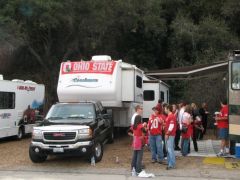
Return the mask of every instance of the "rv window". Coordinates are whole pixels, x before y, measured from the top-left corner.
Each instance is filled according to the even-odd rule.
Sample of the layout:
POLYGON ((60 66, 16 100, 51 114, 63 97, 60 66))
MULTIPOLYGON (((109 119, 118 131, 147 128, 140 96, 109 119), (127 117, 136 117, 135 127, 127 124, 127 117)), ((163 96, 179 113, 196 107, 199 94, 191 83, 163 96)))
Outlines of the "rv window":
POLYGON ((231 83, 232 89, 236 90, 240 90, 240 62, 233 62, 232 65, 232 70, 231 77, 232 75, 231 81, 232 81, 231 83))
POLYGON ((144 101, 154 101, 155 99, 155 94, 153 90, 145 90, 143 94, 144 94, 144 101))
POLYGON ((161 93, 161 99, 164 103, 165 100, 164 96, 164 92, 162 90, 161 93))
POLYGON ((142 77, 141 77, 137 75, 136 78, 136 85, 138 88, 142 88, 142 77))
POLYGON ((0 92, 0 109, 14 109, 15 107, 15 93, 11 92, 0 92))

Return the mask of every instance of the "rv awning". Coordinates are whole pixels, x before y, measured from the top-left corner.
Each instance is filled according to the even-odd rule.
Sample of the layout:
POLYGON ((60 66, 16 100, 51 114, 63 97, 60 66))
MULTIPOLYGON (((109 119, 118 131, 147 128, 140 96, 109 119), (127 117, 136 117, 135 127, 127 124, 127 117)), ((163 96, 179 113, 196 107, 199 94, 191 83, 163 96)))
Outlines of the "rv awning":
POLYGON ((197 65, 181 67, 177 68, 165 69, 161 70, 147 71, 146 74, 148 76, 159 79, 164 80, 168 80, 193 79, 197 77, 204 77, 214 73, 221 72, 227 72, 228 68, 228 62, 226 61, 222 62, 220 62, 204 65, 197 65))

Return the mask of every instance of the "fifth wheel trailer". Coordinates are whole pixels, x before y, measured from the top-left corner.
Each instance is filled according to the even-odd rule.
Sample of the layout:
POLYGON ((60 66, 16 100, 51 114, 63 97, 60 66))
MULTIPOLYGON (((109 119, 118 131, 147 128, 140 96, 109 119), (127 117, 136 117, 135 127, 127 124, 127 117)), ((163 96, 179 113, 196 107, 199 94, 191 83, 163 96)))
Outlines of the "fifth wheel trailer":
POLYGON ((60 69, 57 91, 59 102, 64 102, 95 101, 102 101, 103 106, 107 108, 109 113, 111 113, 113 118, 115 127, 129 127, 131 117, 134 112, 134 107, 138 104, 143 104, 143 71, 138 68, 134 65, 126 63, 121 60, 113 61, 110 56, 93 56, 91 61, 63 62, 60 69))
MULTIPOLYGON (((71 102, 88 101, 101 101, 103 105, 113 117, 115 127, 129 127, 131 117, 134 112, 134 107, 138 104, 143 104, 143 91, 144 87, 143 78, 145 78, 143 71, 134 65, 126 63, 121 60, 112 60, 110 56, 93 56, 91 61, 87 61, 65 62, 61 63, 57 91, 59 102, 63 102, 67 103, 71 102)), ((146 114, 151 114, 151 110, 146 114)))
POLYGON ((143 98, 144 96, 143 105, 143 109, 144 109, 143 113, 143 117, 144 121, 147 121, 152 111, 152 107, 156 106, 158 102, 159 99, 161 99, 163 103, 169 103, 169 86, 165 83, 163 81, 157 80, 152 80, 146 79, 147 77, 143 80, 143 98))
POLYGON ((45 88, 44 85, 40 84, 30 81, 25 81, 16 79, 11 81, 9 80, 3 80, 3 76, 0 74, 0 138, 11 136, 16 136, 20 139, 24 134, 31 133, 39 114, 41 114, 43 106, 45 88))

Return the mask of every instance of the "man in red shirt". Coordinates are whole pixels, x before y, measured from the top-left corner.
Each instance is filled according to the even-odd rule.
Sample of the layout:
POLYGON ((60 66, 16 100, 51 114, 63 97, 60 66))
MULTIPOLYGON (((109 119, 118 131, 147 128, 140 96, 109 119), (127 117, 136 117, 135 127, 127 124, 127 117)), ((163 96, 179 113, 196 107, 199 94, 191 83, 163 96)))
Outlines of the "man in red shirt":
POLYGON ((221 156, 223 156, 229 153, 229 143, 228 138, 229 138, 228 117, 228 111, 227 100, 222 100, 221 103, 221 108, 220 115, 214 119, 217 121, 217 125, 219 130, 219 139, 221 139, 221 149, 219 153, 216 155, 221 156))
POLYGON ((158 110, 156 107, 154 107, 151 109, 155 112, 150 116, 148 123, 149 137, 150 145, 152 156, 152 163, 154 163, 158 161, 159 163, 163 163, 164 156, 163 152, 162 141, 162 129, 163 119, 158 110))
POLYGON ((176 135, 177 124, 176 120, 176 116, 172 113, 173 109, 173 106, 171 105, 169 105, 165 107, 165 111, 168 115, 165 122, 165 136, 167 151, 167 159, 168 163, 167 170, 169 170, 175 168, 176 164, 176 162, 174 150, 174 143, 175 145, 174 139, 176 135))

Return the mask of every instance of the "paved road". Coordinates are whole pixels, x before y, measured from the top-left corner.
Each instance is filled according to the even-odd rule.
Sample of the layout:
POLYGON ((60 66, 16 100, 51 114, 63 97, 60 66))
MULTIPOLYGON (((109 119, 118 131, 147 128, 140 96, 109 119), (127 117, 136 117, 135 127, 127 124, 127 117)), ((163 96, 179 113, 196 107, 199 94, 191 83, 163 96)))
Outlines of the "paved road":
MULTIPOLYGON (((66 171, 66 169, 52 168, 48 169, 36 168, 35 170, 31 169, 26 170, 22 169, 16 170, 0 170, 0 179, 6 180, 10 179, 15 180, 21 180, 25 179, 38 180, 44 179, 45 180, 62 180, 60 179, 67 180, 65 179, 72 180, 78 179, 85 180, 113 180, 111 179, 118 180, 144 179, 142 178, 131 177, 128 171, 124 169, 98 169, 92 168, 86 169, 82 168, 77 170, 66 171)), ((208 180, 206 179, 223 180, 229 179, 234 180, 239 180, 240 172, 235 170, 227 170, 223 171, 216 168, 217 169, 205 170, 200 170, 196 169, 188 170, 177 170, 177 169, 169 171, 151 171, 157 176, 152 179, 170 180, 208 180)))
MULTIPOLYGON (((0 179, 3 180, 29 180, 42 180, 40 179, 49 180, 64 180, 69 179, 76 180, 74 179, 89 180, 127 180, 142 179, 140 178, 123 175, 114 175, 94 174, 74 173, 59 173, 33 172, 29 172, 9 171, 1 171, 0 174, 0 179)), ((156 176, 156 177, 152 179, 161 180, 167 179, 168 180, 208 180, 212 178, 190 177, 185 177, 165 176, 156 176)), ((221 178, 221 179, 218 180, 227 179, 225 178, 221 178)), ((219 179, 214 178, 212 179, 217 180, 219 179)), ((146 178, 141 178, 144 179, 146 178)))

